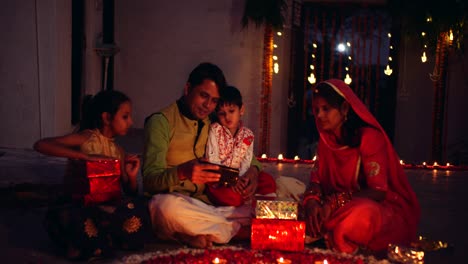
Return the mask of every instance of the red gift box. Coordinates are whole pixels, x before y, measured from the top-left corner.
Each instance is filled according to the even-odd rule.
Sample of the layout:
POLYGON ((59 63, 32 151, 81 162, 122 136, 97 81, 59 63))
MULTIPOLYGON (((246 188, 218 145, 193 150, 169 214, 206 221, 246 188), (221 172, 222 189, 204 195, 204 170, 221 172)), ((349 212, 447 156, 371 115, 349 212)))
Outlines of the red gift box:
POLYGON ((121 166, 119 160, 105 160, 101 161, 86 161, 86 173, 89 183, 89 192, 84 197, 84 204, 87 205, 98 204, 113 201, 120 200, 122 195, 120 178, 121 174, 121 166))
POLYGON ((251 249, 266 250, 302 251, 304 249, 305 233, 305 222, 303 221, 277 219, 252 219, 251 236, 251 249))

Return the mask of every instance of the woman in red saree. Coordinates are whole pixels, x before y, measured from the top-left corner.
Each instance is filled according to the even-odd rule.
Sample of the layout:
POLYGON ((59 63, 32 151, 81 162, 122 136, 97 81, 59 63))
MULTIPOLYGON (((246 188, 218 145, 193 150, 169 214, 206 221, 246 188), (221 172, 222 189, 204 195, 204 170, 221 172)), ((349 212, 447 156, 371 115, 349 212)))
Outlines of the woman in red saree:
POLYGON ((327 245, 334 250, 349 253, 353 253, 360 249, 368 251, 381 252, 387 249, 389 243, 408 244, 415 239, 420 216, 420 208, 416 196, 409 183, 395 151, 383 128, 348 86, 341 80, 332 79, 319 84, 315 89, 312 104, 316 125, 320 135, 315 166, 311 174, 310 185, 304 194, 303 202, 309 234, 317 238, 324 236, 327 245))

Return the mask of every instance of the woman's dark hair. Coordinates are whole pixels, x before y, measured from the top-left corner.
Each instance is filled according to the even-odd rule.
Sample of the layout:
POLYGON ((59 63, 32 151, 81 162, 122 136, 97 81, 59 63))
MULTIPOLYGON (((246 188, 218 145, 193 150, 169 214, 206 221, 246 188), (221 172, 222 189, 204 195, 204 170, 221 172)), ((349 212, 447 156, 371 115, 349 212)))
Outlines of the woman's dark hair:
MULTIPOLYGON (((347 117, 342 127, 343 135, 343 140, 342 144, 352 147, 356 147, 360 145, 361 136, 360 132, 360 128, 368 126, 354 111, 350 105, 347 115, 347 117)), ((341 108, 346 99, 336 92, 333 87, 326 83, 322 83, 316 86, 313 95, 314 99, 315 98, 319 97, 324 99, 330 106, 341 111, 341 108)))
POLYGON ((102 128, 103 124, 102 119, 102 113, 106 112, 110 114, 112 120, 122 103, 130 101, 129 97, 123 93, 115 90, 106 90, 98 93, 94 96, 88 95, 83 99, 82 108, 82 119, 81 119, 79 131, 89 129, 102 128))
POLYGON ((191 72, 187 81, 191 87, 190 89, 201 84, 206 79, 214 81, 217 85, 220 92, 226 88, 226 82, 225 77, 223 72, 217 65, 207 62, 205 62, 200 64, 195 68, 191 72))
POLYGON ((221 92, 220 97, 216 109, 217 112, 221 106, 226 105, 236 105, 240 108, 242 107, 243 103, 242 96, 240 92, 236 87, 232 86, 228 86, 221 92))

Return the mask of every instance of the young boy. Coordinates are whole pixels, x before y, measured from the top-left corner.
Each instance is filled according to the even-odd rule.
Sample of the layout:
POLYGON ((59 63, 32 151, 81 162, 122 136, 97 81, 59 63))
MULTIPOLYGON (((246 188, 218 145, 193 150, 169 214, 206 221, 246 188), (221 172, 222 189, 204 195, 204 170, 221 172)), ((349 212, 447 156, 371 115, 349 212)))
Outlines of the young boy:
MULTIPOLYGON (((211 123, 205 155, 209 162, 237 169, 239 169, 239 180, 236 186, 226 187, 214 184, 208 185, 207 194, 213 204, 217 205, 238 206, 244 204, 240 191, 242 186, 246 184, 247 179, 242 176, 250 166, 251 160, 253 155, 254 135, 252 131, 243 125, 241 118, 245 110, 240 92, 235 86, 228 86, 221 96, 216 109, 216 122, 211 123)), ((268 192, 275 192, 274 187, 268 192)), ((271 186, 272 179, 269 180, 271 186)), ((262 182, 265 181, 258 179, 262 182)))

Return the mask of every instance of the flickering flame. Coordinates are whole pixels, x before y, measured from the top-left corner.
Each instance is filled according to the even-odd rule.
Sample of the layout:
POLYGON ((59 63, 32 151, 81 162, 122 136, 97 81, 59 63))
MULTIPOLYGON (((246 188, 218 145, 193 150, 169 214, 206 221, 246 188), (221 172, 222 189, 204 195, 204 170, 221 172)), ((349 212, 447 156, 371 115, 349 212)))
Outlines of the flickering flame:
POLYGON ((217 258, 213 259, 212 263, 215 264, 226 264, 227 262, 227 260, 225 259, 220 258, 216 257, 217 258))
POLYGON ((345 83, 349 85, 352 81, 352 78, 348 75, 350 74, 346 74, 346 76, 344 80, 345 83))
POLYGON ((392 70, 388 64, 386 68, 384 71, 385 74, 389 76, 391 75, 393 71, 392 70))
POLYGON ((284 257, 281 257, 276 260, 278 264, 290 264, 291 262, 291 260, 283 258, 284 257))
POLYGON ((426 54, 424 51, 423 54, 421 57, 421 60, 424 64, 427 60, 426 54))

